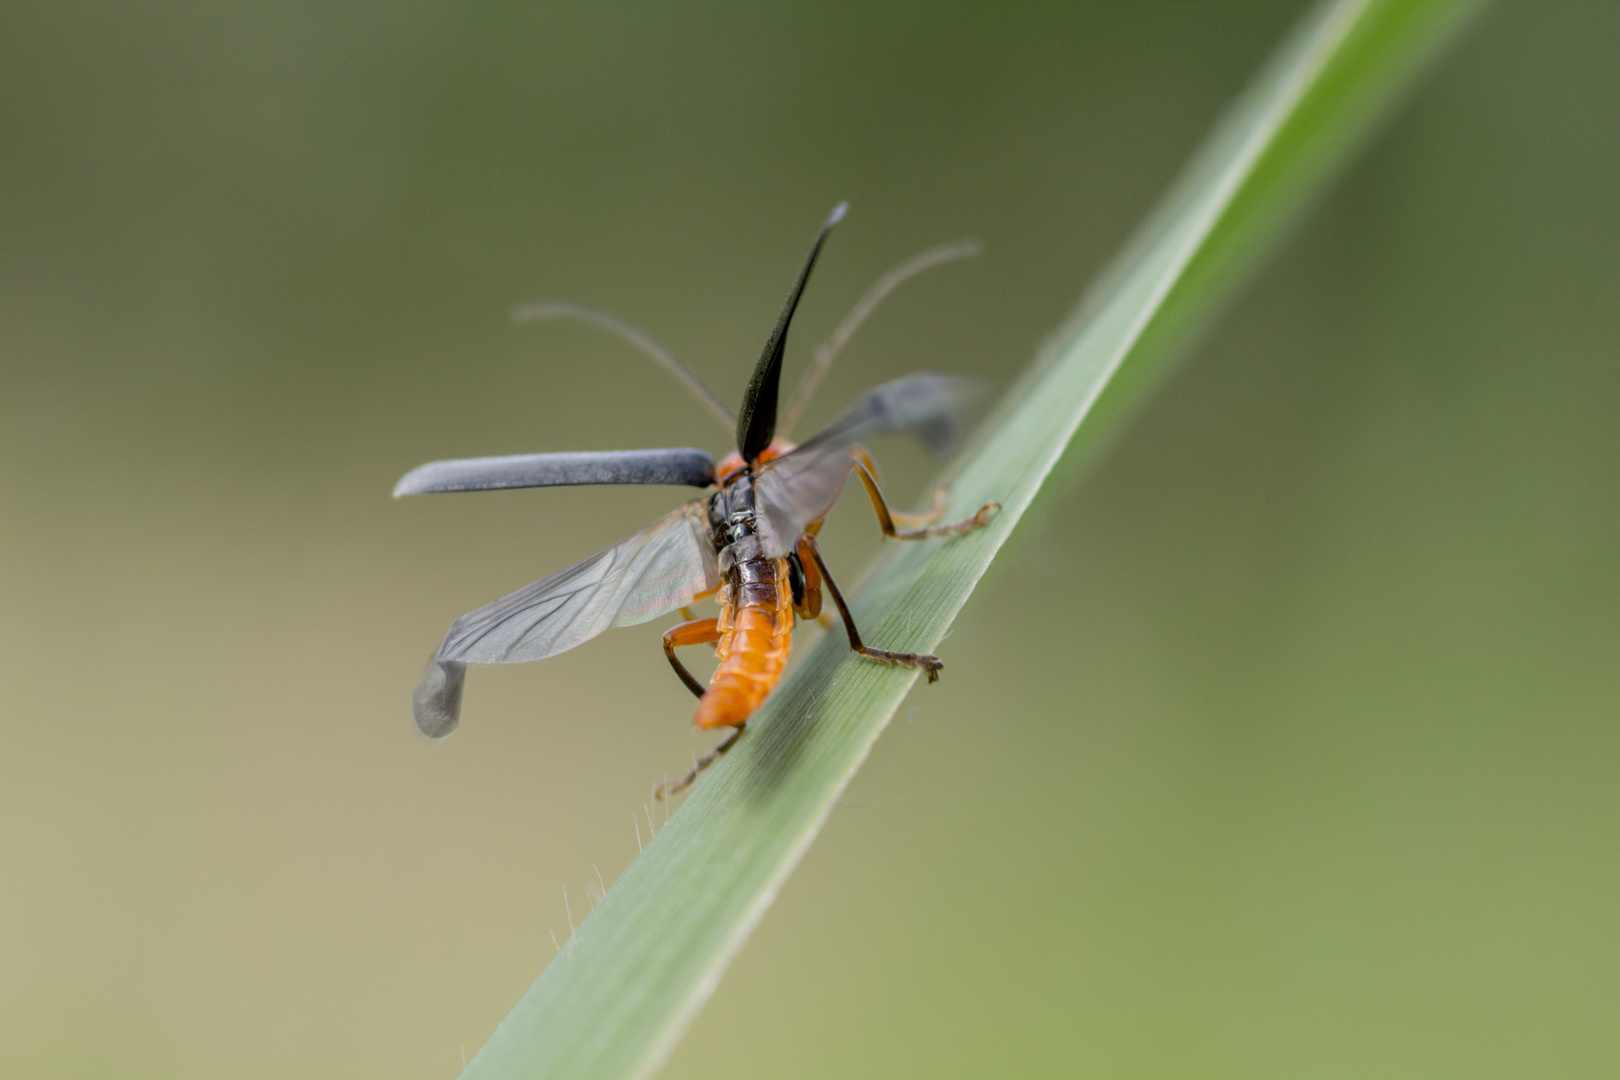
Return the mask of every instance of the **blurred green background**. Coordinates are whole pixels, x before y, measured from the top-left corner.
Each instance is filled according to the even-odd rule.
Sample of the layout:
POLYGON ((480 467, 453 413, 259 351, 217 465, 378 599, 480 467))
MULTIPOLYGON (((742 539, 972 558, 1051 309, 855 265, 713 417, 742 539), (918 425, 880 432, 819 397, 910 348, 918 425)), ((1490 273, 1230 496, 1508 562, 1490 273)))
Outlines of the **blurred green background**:
MULTIPOLYGON (((1234 5, 939 6, 4 5, 0 26, 0 1076, 451 1077, 535 976, 597 888, 629 863, 649 786, 707 745, 656 645, 662 622, 614 633, 546 664, 472 671, 462 729, 440 745, 416 736, 407 701, 420 667, 454 616, 622 537, 685 496, 671 489, 525 492, 391 502, 396 477, 432 457, 694 443, 722 451, 726 436, 642 358, 596 330, 509 325, 511 303, 566 296, 643 324, 734 401, 816 224, 839 197, 854 207, 824 256, 791 343, 789 378, 873 278, 921 247, 972 234, 988 254, 907 284, 854 341, 810 415, 824 420, 867 385, 925 365, 1011 381, 1300 10, 1295 3, 1234 5)), ((1547 2, 1496 7, 1460 42, 1078 489, 1051 493, 944 642, 945 680, 917 691, 672 1062, 666 1076, 1611 1076, 1619 1069, 1620 715, 1620 7, 1547 2)), ((850 577, 878 548, 858 498, 837 510, 825 546, 850 577)), ((900 446, 879 448, 896 494, 920 497, 933 467, 900 446)))

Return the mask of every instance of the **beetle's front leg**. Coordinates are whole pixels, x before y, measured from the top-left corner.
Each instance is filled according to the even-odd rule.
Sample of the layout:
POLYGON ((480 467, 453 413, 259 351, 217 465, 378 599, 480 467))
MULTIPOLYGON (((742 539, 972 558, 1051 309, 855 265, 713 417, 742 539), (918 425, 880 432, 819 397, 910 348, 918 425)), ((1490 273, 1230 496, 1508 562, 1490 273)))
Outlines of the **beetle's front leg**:
POLYGON ((944 512, 946 487, 936 489, 933 509, 926 515, 897 514, 890 509, 882 492, 877 477, 875 465, 864 449, 855 448, 855 470, 861 478, 885 536, 903 540, 916 540, 964 533, 986 526, 1001 506, 997 503, 987 503, 969 518, 940 525, 926 524, 937 519, 944 512), (907 524, 917 523, 922 527, 897 527, 897 521, 907 524))

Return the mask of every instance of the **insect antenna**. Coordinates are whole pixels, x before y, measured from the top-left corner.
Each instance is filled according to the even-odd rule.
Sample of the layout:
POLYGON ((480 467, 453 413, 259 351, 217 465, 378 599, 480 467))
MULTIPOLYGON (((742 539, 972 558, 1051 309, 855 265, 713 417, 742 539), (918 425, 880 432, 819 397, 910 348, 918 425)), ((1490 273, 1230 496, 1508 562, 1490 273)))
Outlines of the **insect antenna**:
POLYGON ((552 301, 515 306, 511 313, 512 321, 520 324, 544 319, 571 318, 587 322, 615 334, 641 351, 675 377, 700 404, 729 432, 736 422, 732 413, 722 400, 667 348, 636 327, 601 310, 570 302, 552 301))
POLYGON ((845 216, 848 203, 841 202, 833 210, 821 228, 804 265, 788 295, 773 331, 767 341, 745 392, 737 423, 737 445, 744 462, 754 462, 770 444, 775 434, 780 375, 788 328, 798 303, 827 235, 845 216))
POLYGON ((820 347, 792 397, 780 424, 782 435, 787 436, 799 420, 811 397, 842 347, 877 306, 892 290, 916 274, 943 263, 980 254, 983 248, 978 240, 966 239, 941 245, 918 254, 890 270, 869 289, 825 343, 820 347))

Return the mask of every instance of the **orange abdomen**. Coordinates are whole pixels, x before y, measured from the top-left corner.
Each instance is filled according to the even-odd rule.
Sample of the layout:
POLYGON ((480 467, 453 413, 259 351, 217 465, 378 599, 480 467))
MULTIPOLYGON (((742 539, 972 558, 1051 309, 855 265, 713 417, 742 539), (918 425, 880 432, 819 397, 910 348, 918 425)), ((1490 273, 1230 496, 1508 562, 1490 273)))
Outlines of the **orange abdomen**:
POLYGON ((786 559, 773 559, 774 581, 735 586, 730 583, 723 585, 717 598, 721 608, 718 625, 721 636, 715 650, 721 662, 698 705, 694 722, 699 729, 739 726, 745 722, 779 681, 790 653, 794 614, 786 559))

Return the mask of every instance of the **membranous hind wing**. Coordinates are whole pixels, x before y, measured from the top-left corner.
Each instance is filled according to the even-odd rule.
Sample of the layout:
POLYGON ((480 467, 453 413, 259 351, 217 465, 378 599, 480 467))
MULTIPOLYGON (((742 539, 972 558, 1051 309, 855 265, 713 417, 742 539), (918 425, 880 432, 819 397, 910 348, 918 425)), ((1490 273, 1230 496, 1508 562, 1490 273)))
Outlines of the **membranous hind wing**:
POLYGON ((806 526, 824 516, 835 503, 854 465, 854 449, 877 434, 910 433, 935 455, 945 456, 953 451, 962 433, 968 407, 975 395, 976 383, 962 377, 923 372, 886 383, 868 392, 820 432, 789 453, 765 463, 755 478, 756 510, 766 556, 781 557, 792 551, 806 526))
POLYGON ((706 500, 698 498, 627 539, 576 564, 456 619, 426 671, 412 701, 418 727, 430 736, 441 737, 456 727, 466 663, 513 663, 544 659, 575 647, 611 627, 640 623, 691 603, 696 596, 719 586, 717 555, 710 537, 706 500))

